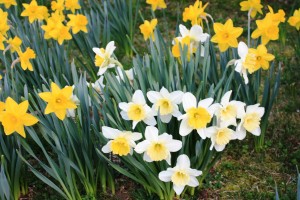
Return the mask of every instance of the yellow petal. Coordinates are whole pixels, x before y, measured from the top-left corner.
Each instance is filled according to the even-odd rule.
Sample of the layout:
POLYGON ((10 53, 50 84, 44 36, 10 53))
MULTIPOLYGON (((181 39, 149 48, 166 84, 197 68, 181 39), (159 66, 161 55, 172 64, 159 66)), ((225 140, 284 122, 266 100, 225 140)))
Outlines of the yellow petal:
POLYGON ((12 112, 16 112, 14 111, 18 108, 18 104, 10 97, 9 96, 6 100, 6 104, 5 102, 6 107, 6 111, 12 112))
POLYGON ((51 101, 52 97, 52 96, 51 92, 44 92, 37 94, 41 97, 40 98, 47 102, 51 101))
POLYGON ((23 124, 26 126, 31 126, 35 124, 39 121, 37 118, 30 114, 25 114, 23 118, 23 124))
POLYGON ((61 120, 64 120, 66 115, 66 110, 58 110, 56 111, 55 112, 56 116, 61 120))
POLYGON ((26 138, 26 135, 24 130, 24 126, 20 126, 22 125, 16 127, 16 132, 20 134, 23 138, 26 138))
POLYGON ((17 113, 23 114, 27 112, 29 104, 27 100, 19 104, 17 109, 16 110, 17 113))

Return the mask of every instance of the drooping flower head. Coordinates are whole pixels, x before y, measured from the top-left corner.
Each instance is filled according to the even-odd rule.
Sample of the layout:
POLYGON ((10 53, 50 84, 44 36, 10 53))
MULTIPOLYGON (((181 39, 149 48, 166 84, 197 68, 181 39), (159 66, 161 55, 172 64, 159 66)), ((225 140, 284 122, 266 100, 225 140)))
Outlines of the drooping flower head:
POLYGON ((1 18, 0 23, 0 34, 3 34, 1 35, 5 36, 8 34, 6 34, 7 32, 10 28, 7 21, 8 19, 8 13, 3 11, 0 7, 0 20, 1 18))
POLYGON ((163 86, 160 92, 152 91, 147 92, 147 96, 150 102, 153 103, 152 109, 156 111, 155 112, 159 113, 161 121, 165 123, 169 123, 173 115, 175 117, 179 117, 181 114, 178 107, 178 104, 180 104, 182 100, 183 92, 181 91, 176 91, 169 93, 169 91, 165 88, 163 86))
POLYGON ((170 135, 166 133, 159 135, 159 132, 157 128, 152 126, 147 126, 145 132, 145 140, 137 144, 136 148, 135 146, 135 151, 140 154, 144 153, 143 159, 148 162, 159 161, 166 160, 169 165, 171 164, 171 153, 169 152, 175 152, 179 151, 182 147, 182 142, 178 140, 174 140, 172 135, 170 135))
POLYGON ((177 160, 176 166, 172 168, 167 168, 167 170, 159 173, 159 178, 161 181, 168 182, 172 182, 173 184, 173 188, 177 195, 180 195, 184 189, 185 186, 187 185, 191 187, 195 187, 199 185, 199 183, 196 177, 200 176, 202 173, 202 171, 190 168, 190 160, 188 156, 184 154, 178 157, 177 160))
POLYGON ((182 121, 180 125, 179 133, 181 136, 185 136, 192 132, 192 130, 197 130, 198 133, 202 139, 206 138, 205 130, 208 124, 210 123, 215 111, 219 105, 217 104, 212 104, 214 100, 212 99, 214 98, 208 98, 201 100, 197 105, 197 102, 196 97, 192 94, 188 92, 183 95, 182 103, 184 110, 187 113, 177 118, 182 121))
MULTIPOLYGON (((5 111, 2 111, 0 115, 0 121, 1 121, 4 128, 4 131, 6 135, 10 135, 15 132, 16 132, 25 138, 26 136, 24 129, 24 126, 31 126, 37 123, 38 119, 30 114, 27 113, 28 107, 29 105, 28 101, 23 101, 23 102, 19 104, 14 101, 11 97, 6 98, 5 107, 5 111)), ((1 102, 2 106, 1 106, 3 110, 3 105, 1 102)))
POLYGON ((25 9, 21 14, 22 17, 29 17, 29 22, 32 23, 36 20, 43 20, 48 18, 48 11, 47 7, 43 6, 39 6, 36 1, 37 0, 33 0, 28 4, 24 3, 22 4, 25 9))
POLYGON ((261 36, 262 44, 266 45, 270 40, 277 40, 279 37, 279 26, 278 28, 279 22, 274 22, 272 17, 271 15, 267 15, 264 19, 260 20, 256 20, 257 28, 257 29, 252 32, 251 36, 254 40, 255 39, 261 36))
POLYGON ((119 108, 122 110, 121 113, 122 118, 126 120, 132 120, 133 122, 133 130, 137 124, 142 121, 147 124, 147 125, 152 126, 156 125, 156 121, 154 117, 155 115, 154 111, 147 105, 143 94, 141 90, 136 90, 132 97, 132 101, 128 103, 124 102, 119 103, 119 108))
POLYGON ((293 16, 292 16, 288 19, 288 23, 292 26, 293 26, 298 30, 300 30, 300 8, 297 10, 295 10, 293 16))
POLYGON ((73 88, 70 86, 66 86, 65 88, 61 89, 53 82, 51 84, 51 92, 45 92, 39 93, 39 95, 42 99, 48 103, 45 109, 45 114, 49 114, 53 112, 54 112, 57 117, 61 120, 65 119, 67 113, 67 109, 73 109, 77 108, 76 104, 72 100, 73 92, 73 88))
MULTIPOLYGON (((134 79, 134 75, 135 73, 133 68, 132 68, 128 70, 124 70, 126 76, 130 82, 131 84, 134 79)), ((121 82, 121 80, 125 81, 124 76, 122 70, 122 68, 121 67, 117 67, 118 76, 117 74, 116 77, 119 82, 121 82)))
POLYGON ((189 20, 189 22, 190 20, 192 25, 201 25, 203 28, 203 24, 202 20, 207 16, 207 12, 206 14, 205 9, 208 5, 208 3, 207 2, 204 6, 202 2, 202 1, 197 0, 194 4, 195 5, 190 5, 190 6, 184 9, 183 16, 183 21, 185 22, 189 20))
MULTIPOLYGON (((41 27, 45 32, 44 37, 45 39, 49 39, 52 38, 56 40, 58 39, 57 32, 56 30, 60 27, 65 25, 62 23, 65 19, 64 15, 59 12, 60 11, 56 11, 50 15, 52 16, 47 19, 47 23, 46 25, 42 25, 41 27)), ((69 39, 69 35, 67 33, 68 37, 69 39)))
POLYGON ((262 10, 263 6, 261 5, 261 1, 259 0, 247 0, 245 1, 240 2, 241 10, 242 11, 249 11, 251 8, 251 14, 250 14, 253 19, 256 15, 258 11, 261 14, 263 14, 262 10))
POLYGON ((17 36, 13 37, 15 38, 11 38, 7 40, 7 44, 8 43, 10 47, 9 47, 11 52, 14 53, 14 52, 19 50, 22 43, 22 40, 17 36))
POLYGON ((88 23, 88 21, 86 17, 87 16, 85 16, 81 14, 73 15, 74 14, 69 14, 68 17, 70 20, 67 24, 67 26, 71 27, 72 29, 73 34, 77 34, 80 31, 82 31, 86 33, 88 32, 87 27, 86 27, 88 23))
POLYGON ((95 64, 98 68, 99 66, 99 70, 97 74, 98 75, 100 76, 104 74, 108 68, 112 68, 116 66, 115 65, 112 61, 113 61, 112 56, 113 53, 116 47, 115 46, 114 41, 112 41, 108 43, 105 49, 103 48, 93 48, 94 53, 96 54, 95 59, 95 64))
POLYGON ((25 52, 19 51, 18 52, 19 58, 21 65, 22 69, 24 70, 29 69, 27 70, 33 71, 33 67, 30 61, 31 59, 35 59, 36 58, 36 54, 35 53, 32 49, 28 47, 25 52))
POLYGON ((240 140, 244 139, 246 135, 246 131, 250 132, 251 133, 256 136, 259 136, 261 133, 260 122, 262 117, 263 117, 265 109, 263 107, 259 107, 259 104, 257 104, 253 105, 247 106, 246 110, 247 111, 243 110, 242 111, 241 121, 237 127, 236 134, 237 134, 237 138, 240 140))
POLYGON ((144 40, 148 40, 151 37, 154 42, 155 38, 154 31, 157 24, 157 19, 153 19, 149 22, 148 20, 143 21, 145 22, 139 26, 141 33, 143 34, 144 40))
POLYGON ((111 152, 116 155, 123 156, 125 156, 129 154, 131 155, 133 154, 133 150, 136 146, 136 141, 141 139, 142 138, 142 134, 137 132, 123 131, 122 131, 105 126, 103 126, 102 129, 103 136, 108 139, 109 139, 108 143, 104 146, 102 147, 102 151, 105 153, 109 153, 111 152))
POLYGON ((163 0, 146 0, 146 3, 151 5, 153 11, 154 11, 158 8, 163 8, 163 9, 167 7, 165 1, 163 0))
POLYGON ((215 34, 211 39, 212 42, 217 43, 219 47, 221 52, 225 52, 229 47, 238 47, 238 43, 237 38, 242 34, 243 30, 242 28, 238 27, 234 27, 231 19, 228 19, 225 24, 218 23, 214 23, 214 28, 215 34))
POLYGON ((280 9, 279 9, 277 13, 274 13, 273 8, 270 6, 268 6, 268 8, 270 12, 265 15, 268 16, 273 19, 274 22, 276 23, 285 22, 285 14, 284 10, 280 9))

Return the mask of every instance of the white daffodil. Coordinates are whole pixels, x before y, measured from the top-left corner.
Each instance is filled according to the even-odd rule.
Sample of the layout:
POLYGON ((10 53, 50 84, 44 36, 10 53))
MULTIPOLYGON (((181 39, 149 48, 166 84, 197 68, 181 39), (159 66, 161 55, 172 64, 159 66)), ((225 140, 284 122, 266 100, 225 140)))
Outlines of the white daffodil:
POLYGON ((213 126, 206 129, 206 133, 208 138, 211 138, 211 145, 210 150, 214 149, 212 148, 214 147, 218 152, 223 151, 225 147, 230 141, 231 140, 236 139, 236 136, 234 131, 226 127, 221 127, 213 126))
POLYGON ((235 71, 239 73, 243 76, 246 85, 249 81, 247 74, 247 69, 245 65, 246 58, 248 53, 248 49, 247 45, 243 42, 239 42, 238 47, 238 54, 240 58, 240 59, 235 61, 234 66, 235 64, 235 71))
POLYGON ((177 119, 182 121, 180 125, 179 133, 181 136, 185 136, 192 132, 192 130, 196 129, 201 138, 204 139, 206 138, 205 130, 208 123, 210 123, 216 109, 218 108, 219 104, 212 104, 214 100, 212 99, 214 98, 207 98, 200 101, 197 106, 197 101, 195 96, 192 94, 188 92, 183 95, 182 104, 186 114, 182 115, 177 119))
MULTIPOLYGON (((134 78, 134 72, 133 68, 132 68, 128 70, 124 70, 125 73, 129 81, 132 82, 134 78)), ((122 79, 124 82, 124 76, 122 70, 122 68, 121 67, 117 67, 117 70, 119 75, 116 76, 117 79, 120 83, 122 79)))
POLYGON ((105 87, 104 82, 104 76, 100 76, 100 77, 96 82, 91 84, 94 89, 99 93, 103 93, 102 92, 101 90, 105 87))
POLYGON ((104 146, 102 147, 102 151, 105 153, 109 153, 111 152, 116 155, 123 156, 130 154, 132 155, 133 151, 133 148, 137 146, 136 145, 135 141, 139 140, 142 138, 142 134, 137 132, 122 131, 105 126, 102 127, 102 132, 105 138, 110 139, 108 143, 104 146))
POLYGON ((133 130, 137 124, 141 121, 143 121, 148 125, 152 126, 156 125, 156 121, 154 117, 155 115, 154 111, 147 105, 143 94, 141 90, 137 90, 133 95, 132 100, 133 101, 128 103, 124 102, 119 103, 119 108, 122 110, 121 113, 122 118, 126 120, 132 120, 133 122, 133 130))
POLYGON ((115 67, 115 61, 112 57, 112 55, 116 47, 115 46, 114 41, 112 41, 108 43, 105 49, 103 48, 93 48, 94 53, 96 54, 95 59, 95 65, 100 68, 97 74, 98 75, 100 76, 105 73, 105 72, 108 68, 112 68, 115 67))
POLYGON ((181 91, 176 91, 169 93, 167 89, 163 87, 160 91, 161 92, 151 91, 147 92, 147 96, 150 102, 153 103, 152 109, 156 111, 157 112, 159 111, 161 121, 165 123, 169 123, 172 117, 173 116, 178 118, 181 114, 179 110, 178 106, 182 101, 182 97, 184 93, 181 91))
POLYGON ((188 37, 192 40, 190 41, 194 43, 195 47, 197 47, 200 41, 201 43, 205 42, 209 36, 209 34, 205 33, 203 33, 203 30, 201 26, 197 25, 193 25, 189 31, 184 25, 180 24, 179 26, 179 30, 182 38, 189 36, 188 37))
POLYGON ((222 127, 226 127, 232 125, 237 126, 236 119, 236 118, 240 118, 242 114, 242 109, 243 111, 246 104, 242 102, 238 101, 230 101, 230 97, 232 93, 232 90, 231 90, 227 92, 226 92, 222 98, 221 101, 220 106, 216 111, 215 115, 217 116, 220 121, 221 128, 222 127))
POLYGON ((256 136, 258 136, 261 134, 260 123, 261 119, 264 114, 265 109, 263 107, 259 107, 259 104, 257 104, 248 106, 247 105, 246 112, 243 108, 241 116, 241 121, 237 127, 236 133, 237 135, 237 139, 241 140, 245 138, 246 136, 246 131, 250 132, 251 133, 256 136))
POLYGON ((145 132, 145 140, 141 142, 136 145, 135 150, 138 154, 144 153, 143 159, 148 162, 166 160, 169 165, 171 164, 171 153, 169 152, 174 152, 179 151, 182 147, 182 142, 178 140, 174 140, 172 136, 166 133, 159 135, 158 130, 156 127, 151 126, 147 126, 145 132))
MULTIPOLYGON (((67 109, 67 117, 70 117, 75 118, 75 109, 67 109)), ((80 101, 76 95, 72 94, 71 99, 77 106, 80 104, 80 101)), ((74 84, 72 87, 72 88, 74 92, 75 87, 74 84)))
POLYGON ((176 166, 173 168, 167 168, 167 170, 159 173, 159 178, 161 181, 168 182, 173 182, 173 188, 177 195, 180 195, 184 189, 185 186, 187 185, 191 187, 196 187, 200 184, 199 183, 196 177, 200 176, 202 173, 202 171, 190 168, 190 160, 188 156, 184 154, 178 157, 177 160, 176 166))

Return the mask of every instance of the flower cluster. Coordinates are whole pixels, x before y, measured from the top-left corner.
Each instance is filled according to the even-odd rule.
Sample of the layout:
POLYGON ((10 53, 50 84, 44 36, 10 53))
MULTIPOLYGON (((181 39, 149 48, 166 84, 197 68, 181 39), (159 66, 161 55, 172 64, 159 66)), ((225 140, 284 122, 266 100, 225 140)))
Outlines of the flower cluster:
POLYGON ((201 25, 203 28, 203 19, 206 19, 207 15, 208 16, 210 15, 206 13, 205 10, 208 5, 208 3, 207 2, 204 6, 202 2, 203 1, 195 0, 197 1, 193 4, 195 5, 191 5, 185 9, 183 13, 183 20, 184 22, 191 21, 191 24, 194 25, 201 25))
MULTIPOLYGON (((211 143, 210 150, 223 151, 226 145, 232 140, 237 139, 241 140, 245 138, 247 131, 257 136, 260 135, 260 123, 261 119, 264 114, 264 108, 258 105, 250 105, 245 108, 246 104, 240 101, 230 100, 232 91, 226 92, 222 98, 220 103, 215 103, 213 98, 202 99, 198 103, 196 98, 192 93, 179 91, 169 92, 164 86, 159 92, 155 91, 151 91, 147 92, 148 100, 152 103, 152 107, 148 106, 142 91, 138 90, 135 91, 130 102, 120 102, 119 107, 121 110, 120 114, 124 120, 128 120, 133 122, 132 129, 134 129, 138 123, 143 122, 148 125, 143 134, 129 131, 122 131, 105 126, 102 128, 103 136, 110 140, 101 150, 105 153, 112 153, 116 155, 123 156, 132 155, 134 151, 138 154, 143 154, 143 158, 146 162, 161 161, 165 160, 171 166, 171 152, 177 152, 183 148, 183 144, 181 140, 173 139, 173 134, 163 133, 159 134, 159 130, 155 126, 157 123, 155 115, 164 123, 169 123, 174 116, 180 122, 179 135, 183 137, 187 136, 194 130, 197 132, 202 140, 210 137, 211 143), (182 104, 184 115, 180 111, 180 104, 182 104), (144 134, 144 140, 136 144, 137 141, 142 139, 144 134)), ((177 159, 177 165, 173 168, 169 168, 159 174, 160 180, 167 182, 172 181, 175 192, 179 195, 187 184, 193 188, 199 184, 196 177, 200 175, 201 171, 190 168, 190 162, 187 155, 180 155, 177 159)))

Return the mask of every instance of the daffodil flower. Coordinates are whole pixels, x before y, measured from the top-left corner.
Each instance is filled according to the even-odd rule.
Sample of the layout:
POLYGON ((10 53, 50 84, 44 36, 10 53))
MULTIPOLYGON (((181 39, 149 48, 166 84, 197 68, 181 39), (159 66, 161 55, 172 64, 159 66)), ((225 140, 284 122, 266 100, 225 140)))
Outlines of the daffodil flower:
POLYGON ((230 140, 236 139, 235 132, 233 130, 226 127, 221 127, 213 126, 206 129, 207 137, 210 138, 211 138, 211 144, 210 149, 211 151, 214 147, 215 149, 215 150, 219 152, 224 150, 225 146, 230 142, 230 140))
POLYGON ((244 139, 246 136, 246 131, 250 132, 251 133, 256 136, 258 136, 261 134, 260 123, 261 119, 264 114, 265 109, 263 107, 259 107, 259 104, 257 104, 248 106, 247 105, 246 112, 243 109, 242 112, 241 121, 237 127, 236 134, 237 134, 237 138, 240 140, 244 139))
MULTIPOLYGON (((135 75, 133 68, 132 68, 128 70, 124 70, 124 71, 126 75, 126 76, 131 83, 134 79, 134 73, 135 75)), ((121 82, 122 79, 124 82, 124 76, 122 70, 122 68, 121 67, 117 67, 117 69, 118 75, 116 77, 119 82, 121 82)))
POLYGON ((147 96, 150 102, 153 103, 152 109, 156 112, 160 111, 159 112, 161 121, 165 123, 169 123, 173 115, 175 117, 179 117, 181 114, 179 110, 178 106, 182 101, 182 97, 184 93, 181 91, 176 91, 169 93, 169 91, 165 88, 163 86, 160 92, 152 91, 147 92, 147 96))
POLYGON ((100 76, 104 74, 108 68, 112 68, 115 67, 116 63, 113 61, 115 61, 112 57, 112 55, 116 47, 115 46, 114 41, 112 41, 108 43, 105 49, 101 48, 102 49, 97 48, 93 48, 94 53, 96 54, 95 59, 95 65, 100 68, 97 74, 98 75, 100 76))
POLYGON ((296 28, 298 30, 300 30, 300 8, 296 10, 295 10, 293 14, 293 16, 292 16, 288 19, 288 23, 292 26, 296 28))
POLYGON ((166 160, 169 165, 171 164, 171 153, 169 152, 175 152, 179 151, 182 147, 182 142, 178 140, 174 140, 172 135, 170 135, 166 133, 159 135, 158 130, 156 127, 151 126, 147 126, 145 132, 145 140, 137 144, 136 148, 135 146, 135 151, 140 154, 144 153, 143 158, 145 161, 149 162, 166 160))
POLYGON ((216 111, 215 115, 217 116, 220 121, 220 126, 225 127, 232 125, 237 126, 236 119, 236 118, 240 118, 242 114, 242 109, 243 111, 246 104, 242 102, 238 101, 230 101, 230 97, 232 93, 232 90, 231 90, 227 92, 226 92, 222 98, 221 101, 220 106, 216 111))
POLYGON ((124 102, 119 103, 119 108, 122 110, 121 113, 122 118, 126 120, 132 120, 133 122, 133 130, 137 124, 141 121, 145 122, 147 125, 152 126, 156 125, 156 121, 154 117, 155 115, 154 111, 147 105, 143 94, 141 90, 137 90, 133 95, 132 100, 133 101, 128 103, 124 102))
POLYGON ((105 126, 102 127, 102 132, 105 138, 110 139, 108 143, 104 146, 102 147, 102 151, 105 153, 109 153, 111 152, 116 155, 123 156, 125 156, 129 154, 133 155, 133 148, 137 146, 136 145, 135 141, 139 140, 142 138, 142 134, 137 132, 122 131, 105 126))
MULTIPOLYGON (((67 117, 70 117, 75 118, 75 109, 71 108, 69 109, 67 109, 67 117)), ((80 101, 76 95, 75 94, 72 94, 71 98, 71 99, 76 105, 76 106, 80 105, 80 101)), ((71 92, 73 93, 73 92, 75 88, 74 84, 72 87, 73 91, 71 92)))
MULTIPOLYGON (((234 64, 235 66, 235 71, 241 74, 244 79, 246 85, 249 81, 247 74, 247 69, 245 65, 244 66, 248 52, 248 48, 246 44, 243 42, 239 42, 238 47, 238 54, 240 58, 241 59, 236 60, 234 64)), ((253 62, 255 62, 254 59, 253 62)))
POLYGON ((105 86, 104 81, 104 76, 100 76, 100 77, 96 82, 91 84, 92 86, 98 93, 102 93, 101 89, 102 90, 105 86))
POLYGON ((0 0, 0 4, 4 4, 6 9, 9 9, 12 5, 15 6, 17 5, 16 0, 0 0))
POLYGON ((182 120, 181 124, 180 125, 179 133, 181 136, 185 136, 192 132, 192 130, 197 130, 198 133, 202 139, 206 138, 205 130, 208 123, 209 124, 216 110, 219 105, 217 104, 212 104, 214 100, 212 99, 214 98, 208 98, 201 100, 197 105, 197 102, 196 97, 192 94, 188 92, 183 95, 182 103, 183 105, 184 111, 187 113, 178 117, 178 120, 182 120))
POLYGON ((167 170, 159 173, 159 179, 164 182, 173 182, 173 188, 177 195, 180 195, 184 189, 185 186, 187 185, 191 187, 196 187, 200 184, 199 183, 196 177, 201 175, 202 171, 190 168, 190 160, 188 156, 184 154, 178 157, 177 160, 176 166, 173 168, 167 168, 167 170))

